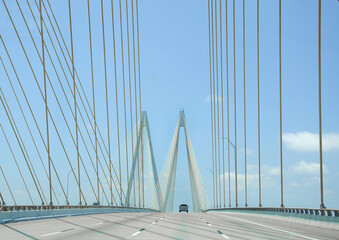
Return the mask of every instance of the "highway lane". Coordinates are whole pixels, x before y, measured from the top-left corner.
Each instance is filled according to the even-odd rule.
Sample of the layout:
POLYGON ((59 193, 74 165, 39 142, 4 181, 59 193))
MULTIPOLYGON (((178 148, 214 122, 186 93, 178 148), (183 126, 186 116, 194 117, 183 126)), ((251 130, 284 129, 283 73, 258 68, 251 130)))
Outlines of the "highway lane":
POLYGON ((0 239, 44 239, 48 240, 53 239, 116 239, 339 239, 339 230, 331 230, 317 226, 311 226, 297 221, 293 222, 282 221, 278 218, 269 218, 248 214, 224 213, 115 213, 110 214, 100 214, 29 221, 4 224, 0 225, 0 239))
MULTIPOLYGON (((231 213, 208 213, 206 218, 211 222, 213 222, 214 226, 219 229, 233 239, 339 239, 339 230, 329 229, 314 223, 310 224, 310 221, 303 221, 300 219, 281 220, 285 218, 270 216, 272 217, 266 217, 263 215, 231 213)), ((331 224, 323 223, 329 226, 331 224)))

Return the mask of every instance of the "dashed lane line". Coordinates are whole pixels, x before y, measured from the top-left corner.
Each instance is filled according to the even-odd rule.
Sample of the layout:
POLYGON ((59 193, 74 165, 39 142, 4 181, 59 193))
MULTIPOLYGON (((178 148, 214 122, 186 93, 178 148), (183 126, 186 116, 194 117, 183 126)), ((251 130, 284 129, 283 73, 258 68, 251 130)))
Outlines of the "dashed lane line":
POLYGON ((74 230, 74 228, 70 228, 72 229, 66 229, 59 232, 63 232, 62 233, 74 230))
POLYGON ((74 230, 74 228, 70 228, 72 229, 65 229, 57 232, 47 233, 49 234, 40 235, 43 237, 54 235, 63 233, 68 232, 74 230))
POLYGON ((146 229, 144 228, 143 228, 138 231, 132 234, 132 236, 135 236, 139 234, 146 229))
POLYGON ((220 234, 220 235, 226 239, 230 239, 230 237, 229 237, 219 230, 216 230, 216 232, 220 234))
MULTIPOLYGON (((132 237, 136 236, 146 229, 147 228, 141 228, 140 230, 132 234, 131 236, 134 236, 132 237)), ((152 222, 153 223, 147 226, 155 225, 158 221, 159 220, 157 220, 156 220, 152 222)), ((160 220, 164 219, 166 217, 161 217, 160 220)))

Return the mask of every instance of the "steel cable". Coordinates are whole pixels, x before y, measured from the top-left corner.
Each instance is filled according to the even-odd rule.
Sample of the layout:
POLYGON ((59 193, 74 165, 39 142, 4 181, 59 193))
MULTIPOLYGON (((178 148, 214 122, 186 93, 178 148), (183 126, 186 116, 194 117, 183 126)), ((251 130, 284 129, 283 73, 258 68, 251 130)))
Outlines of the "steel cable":
POLYGON ((246 208, 248 204, 247 203, 247 151, 246 132, 246 83, 245 79, 246 75, 246 68, 245 63, 246 65, 245 56, 246 56, 245 53, 245 0, 243 0, 243 67, 244 81, 244 85, 243 90, 244 88, 244 147, 245 167, 244 165, 245 171, 245 206, 246 208))
POLYGON ((224 151, 224 138, 225 140, 224 133, 224 106, 223 104, 224 100, 223 87, 224 89, 223 82, 223 57, 222 59, 223 52, 222 47, 223 43, 222 38, 223 33, 222 32, 222 8, 221 0, 220 1, 220 66, 221 88, 221 104, 222 124, 222 163, 223 169, 222 173, 223 177, 223 188, 224 208, 226 207, 225 192, 225 170, 224 151))
POLYGON ((258 87, 257 85, 258 95, 258 155, 259 173, 258 177, 259 179, 259 207, 262 207, 261 198, 261 161, 260 156, 261 158, 260 151, 260 94, 259 75, 259 33, 259 0, 257 0, 257 75, 258 83, 257 81, 258 87))
MULTIPOLYGON (((11 196, 15 206, 16 205, 17 205, 16 201, 9 185, 6 177, 1 166, 0 165, 0 169, 4 179, 6 183, 6 184, 11 196)), ((2 129, 1 123, 0 126, 2 129)))
MULTIPOLYGON (((123 91, 124 109, 124 118, 125 136, 126 154, 127 174, 127 182, 128 180, 128 154, 127 135, 127 122, 126 109, 125 82, 125 74, 124 59, 123 36, 122 17, 122 7, 121 0, 119 0, 120 18, 120 27, 121 45, 121 49, 122 55, 121 53, 122 69, 122 73, 123 87, 123 91)), ((127 5, 126 7, 126 11, 128 12, 127 5)), ((120 164, 119 166, 121 167, 120 164)))
POLYGON ((115 81, 115 85, 116 105, 116 109, 117 129, 117 138, 118 146, 119 166, 119 173, 120 193, 120 202, 121 206, 123 205, 122 198, 122 192, 121 171, 121 163, 120 150, 120 146, 119 121, 119 117, 118 98, 118 88, 117 81, 116 56, 116 48, 115 39, 114 20, 113 1, 114 0, 111 0, 112 21, 112 27, 113 41, 113 45, 114 63, 114 67, 115 81))
POLYGON ((212 66, 211 61, 212 63, 211 54, 211 25, 210 21, 211 19, 210 8, 210 4, 211 0, 209 0, 208 3, 208 15, 209 33, 209 56, 210 74, 210 93, 211 111, 211 145, 212 149, 211 153, 212 157, 212 165, 213 173, 212 171, 213 177, 212 175, 213 181, 213 197, 214 209, 215 207, 215 187, 214 170, 214 147, 213 124, 213 109, 212 86, 212 66))

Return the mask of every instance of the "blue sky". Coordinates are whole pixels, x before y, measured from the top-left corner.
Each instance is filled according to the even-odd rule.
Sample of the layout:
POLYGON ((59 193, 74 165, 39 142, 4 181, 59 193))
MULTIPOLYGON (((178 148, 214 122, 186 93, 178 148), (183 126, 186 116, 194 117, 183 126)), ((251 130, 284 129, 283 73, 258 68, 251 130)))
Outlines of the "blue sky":
MULTIPOLYGON (((208 28, 207 1, 149 1, 139 1, 141 76, 142 86, 142 110, 147 110, 157 167, 160 172, 173 136, 180 109, 184 109, 193 146, 209 196, 212 203, 211 146, 208 28)), ((285 207, 320 207, 318 134, 318 74, 317 41, 318 1, 300 0, 282 0, 282 78, 283 100, 283 143, 285 207)), ((279 143, 278 1, 260 0, 260 69, 262 196, 263 206, 280 206, 279 143)), ((339 189, 336 183, 339 177, 338 153, 339 149, 339 108, 337 108, 339 83, 338 79, 339 33, 339 3, 335 0, 328 0, 322 2, 322 94, 323 120, 325 205, 329 208, 338 208, 339 189)), ((248 174, 248 201, 250 206, 258 206, 257 86, 256 35, 256 1, 246 1, 246 82, 248 174)), ((236 42, 237 114, 237 128, 239 205, 244 206, 243 73, 242 30, 242 1, 236 1, 236 42)), ((86 92, 91 100, 91 86, 87 16, 87 4, 72 4, 75 66, 86 92)), ((100 4, 91 1, 91 10, 97 106, 98 124, 106 140, 106 117, 100 4)), ((8 48, 21 78, 25 78, 24 84, 27 89, 35 82, 2 2, 0 8, 0 32, 8 48)), ((112 139, 112 152, 117 152, 116 137, 112 36, 110 9, 110 1, 105 1, 105 25, 108 74, 108 88, 110 92, 110 119, 112 139)), ((180 141, 175 200, 175 205, 185 202, 190 203, 189 180, 184 139, 181 135, 180 141)), ((35 69, 42 72, 41 66, 15 2, 6 1, 35 69)), ((233 69, 232 1, 228 1, 230 109, 230 139, 234 142, 233 69)), ((119 8, 119 1, 114 1, 118 70, 119 100, 121 128, 120 133, 123 139, 123 108, 119 8)), ((65 39, 69 47, 69 29, 67 0, 51 3, 65 39)), ((28 146, 32 146, 4 72, 1 65, 0 75, 2 88, 17 117, 28 146)), ((1 134, 2 166, 12 180, 13 188, 23 191, 22 187, 14 183, 19 174, 6 159, 12 157, 1 134)), ((44 106, 35 85, 28 94, 44 133, 44 106)), ((65 179, 70 168, 63 167, 66 161, 57 141, 55 132, 51 130, 52 156, 62 159, 58 164, 61 177, 65 179)), ((60 128, 64 130, 66 146, 74 162, 75 151, 66 135, 66 129, 56 103, 49 88, 50 109, 55 112, 60 128)), ((41 52, 39 35, 26 3, 20 3, 30 25, 41 52)), ((0 121, 10 135, 10 140, 16 144, 3 108, 0 109, 0 121)), ((0 52, 7 68, 11 69, 2 45, 0 52)), ((231 148, 231 172, 234 173, 234 152, 231 148)), ((125 22, 123 19, 125 54, 127 49, 125 22)), ((232 205, 234 205, 234 175, 232 175, 232 205)), ((125 55, 125 78, 128 80, 127 59, 125 55)), ((226 85, 226 68, 223 64, 224 86, 226 85)), ((225 1, 222 1, 223 17, 225 22, 225 1)), ((227 58, 223 42, 223 62, 227 58)), ((46 71, 54 72, 49 62, 46 71)), ((123 16, 125 20, 125 1, 123 1, 123 16)), ((33 4, 35 16, 40 16, 33 4)), ((16 79, 12 69, 9 76, 16 79)), ((221 100, 226 107, 226 97, 221 100)), ((21 151, 16 146, 18 158, 21 151)), ((46 43, 49 48, 51 43, 46 39, 46 43)), ((69 110, 66 117, 72 118, 69 110)), ((38 78, 42 84, 42 74, 38 78)), ((57 92, 61 95, 61 90, 57 87, 57 92)), ((225 29, 222 37, 225 41, 225 29)), ((29 114, 27 106, 24 111, 29 114)))

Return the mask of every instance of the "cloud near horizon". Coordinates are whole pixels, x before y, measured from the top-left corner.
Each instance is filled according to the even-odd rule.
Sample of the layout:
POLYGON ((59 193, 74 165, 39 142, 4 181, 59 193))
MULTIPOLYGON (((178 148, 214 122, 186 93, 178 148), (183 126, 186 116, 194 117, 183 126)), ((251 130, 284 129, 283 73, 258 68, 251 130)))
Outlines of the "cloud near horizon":
MULTIPOLYGON (((206 96, 205 100, 204 98, 204 102, 208 103, 207 102, 209 103, 210 101, 211 103, 213 96, 211 97, 209 94, 209 96, 206 96)), ((220 102, 222 101, 222 97, 219 96, 218 99, 219 103, 220 102)), ((217 96, 215 96, 214 99, 215 102, 217 102, 217 96)))
MULTIPOLYGON (((252 149, 248 148, 246 148, 246 154, 249 155, 253 154, 254 152, 252 149)), ((245 148, 244 147, 240 149, 240 152, 244 153, 245 152, 245 148)))
MULTIPOLYGON (((315 163, 313 162, 309 163, 305 161, 299 161, 296 165, 292 166, 289 168, 292 172, 300 174, 304 174, 315 175, 319 174, 320 168, 320 164, 319 163, 315 163)), ((327 169, 326 165, 323 165, 323 172, 326 173, 328 172, 328 167, 327 169)))
MULTIPOLYGON (((292 150, 304 152, 315 152, 319 151, 319 134, 306 131, 302 132, 290 133, 283 133, 283 141, 287 148, 291 149, 292 150)), ((323 134, 323 151, 338 151, 339 149, 339 133, 327 133, 323 134)))

